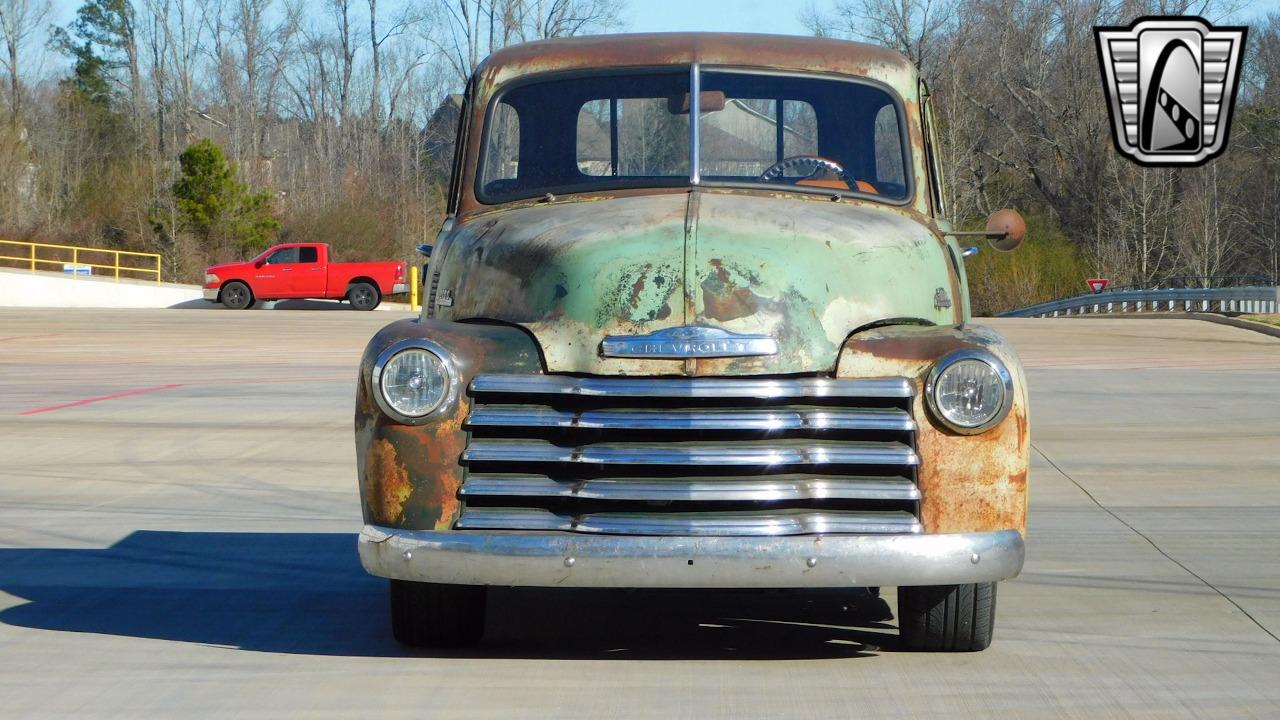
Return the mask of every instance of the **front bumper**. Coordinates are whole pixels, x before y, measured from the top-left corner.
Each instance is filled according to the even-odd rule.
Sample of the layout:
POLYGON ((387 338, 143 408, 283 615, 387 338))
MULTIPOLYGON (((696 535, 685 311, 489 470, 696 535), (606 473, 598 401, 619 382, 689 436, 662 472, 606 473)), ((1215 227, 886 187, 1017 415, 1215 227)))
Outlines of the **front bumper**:
POLYGON ((216 302, 220 293, 220 289, 216 287, 210 288, 203 288, 203 298, 208 301, 212 301, 216 302))
POLYGON ((613 536, 552 532, 410 531, 366 525, 359 536, 359 554, 364 568, 373 575, 403 580, 456 584, 510 586, 696 588, 770 588, 941 585, 996 581, 1017 576, 1024 562, 1024 541, 1018 530, 962 534, 735 537, 613 536))

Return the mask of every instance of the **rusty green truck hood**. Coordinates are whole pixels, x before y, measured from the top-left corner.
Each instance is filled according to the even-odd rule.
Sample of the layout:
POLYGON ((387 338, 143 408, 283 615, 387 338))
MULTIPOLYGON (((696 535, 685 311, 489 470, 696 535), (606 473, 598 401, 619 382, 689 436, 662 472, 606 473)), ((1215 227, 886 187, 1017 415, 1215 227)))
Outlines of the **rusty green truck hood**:
POLYGON ((541 345, 548 371, 606 374, 735 374, 833 371, 841 344, 857 328, 883 321, 953 324, 957 316, 953 307, 940 307, 938 290, 954 305, 957 288, 941 240, 909 213, 866 203, 699 191, 547 204, 492 213, 456 227, 441 249, 439 289, 450 291, 454 304, 437 309, 441 319, 505 321, 526 327, 541 345), (780 352, 772 356, 685 361, 602 357, 601 342, 608 336, 646 334, 665 328, 697 324, 777 338, 780 352))

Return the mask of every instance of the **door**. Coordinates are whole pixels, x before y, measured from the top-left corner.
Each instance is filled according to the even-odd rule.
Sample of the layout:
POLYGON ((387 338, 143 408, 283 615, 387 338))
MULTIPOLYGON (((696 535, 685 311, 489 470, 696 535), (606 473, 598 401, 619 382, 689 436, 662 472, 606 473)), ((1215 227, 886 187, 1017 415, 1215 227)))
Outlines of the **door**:
POLYGON ((274 299, 298 296, 296 279, 300 248, 296 246, 280 248, 268 255, 262 266, 256 269, 254 277, 253 288, 255 296, 261 299, 274 299))
POLYGON ((326 290, 326 265, 321 263, 318 256, 318 248, 314 246, 301 246, 297 248, 298 252, 297 262, 292 271, 294 287, 298 297, 324 297, 326 290))

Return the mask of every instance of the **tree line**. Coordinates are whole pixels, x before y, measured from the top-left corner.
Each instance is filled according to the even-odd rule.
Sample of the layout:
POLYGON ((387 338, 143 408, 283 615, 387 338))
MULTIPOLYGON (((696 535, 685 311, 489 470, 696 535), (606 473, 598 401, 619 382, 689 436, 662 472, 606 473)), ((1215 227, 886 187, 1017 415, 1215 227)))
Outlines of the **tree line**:
MULTIPOLYGON (((7 237, 161 252, 169 279, 197 280, 205 264, 240 257, 279 239, 330 242, 343 259, 406 257, 438 229, 458 107, 454 98, 478 63, 493 50, 518 41, 619 30, 623 0, 327 0, 86 0, 68 25, 48 29, 48 0, 0 0, 0 66, 6 122, 0 123, 0 233, 7 237), (36 77, 29 68, 44 36, 67 68, 55 77, 36 77)), ((1123 25, 1146 14, 1196 14, 1225 23, 1240 9, 1222 2, 1102 0, 837 0, 805 11, 801 19, 814 34, 868 40, 900 50, 916 63, 929 84, 944 165, 947 212, 958 225, 977 228, 994 208, 1017 206, 1029 218, 1029 242, 1015 254, 984 252, 968 262, 976 312, 990 312, 1083 291, 1086 276, 1109 277, 1116 285, 1157 285, 1181 276, 1280 276, 1280 15, 1252 24, 1227 154, 1200 168, 1140 168, 1114 149, 1092 32, 1096 25, 1123 25)))
POLYGON ((343 260, 408 258, 414 245, 432 238, 441 221, 457 105, 452 99, 484 56, 503 46, 529 40, 611 30, 619 25, 619 0, 85 0, 67 25, 49 28, 50 0, 0 0, 0 68, 4 78, 0 128, 0 233, 2 237, 163 253, 166 279, 198 281, 206 264, 241 257, 281 239, 330 242, 343 260), (34 60, 46 47, 64 59, 65 71, 54 77, 35 77, 34 60))
POLYGON ((1114 148, 1092 28, 1127 24, 1143 15, 1199 15, 1216 24, 1230 24, 1241 7, 1220 2, 1072 0, 840 0, 826 13, 809 10, 803 19, 814 33, 865 39, 899 49, 917 64, 928 81, 937 112, 948 208, 956 223, 976 228, 990 211, 1007 206, 1021 208, 1029 221, 1028 243, 1014 254, 984 252, 969 262, 975 312, 988 313, 1085 291, 1084 278, 1104 277, 1121 286, 1158 286, 1190 277, 1258 276, 1274 284, 1280 275, 1280 17, 1274 14, 1250 26, 1228 149, 1224 155, 1199 168, 1146 168, 1127 160, 1114 148))

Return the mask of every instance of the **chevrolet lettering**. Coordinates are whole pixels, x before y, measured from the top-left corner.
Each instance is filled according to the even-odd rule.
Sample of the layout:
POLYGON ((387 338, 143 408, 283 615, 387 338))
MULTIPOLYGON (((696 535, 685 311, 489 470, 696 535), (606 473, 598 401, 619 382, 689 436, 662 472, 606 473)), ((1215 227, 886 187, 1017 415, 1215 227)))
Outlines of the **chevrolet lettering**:
POLYGON ((601 342, 602 354, 608 357, 693 358, 739 357, 773 355, 779 351, 777 341, 770 336, 737 334, 718 328, 703 326, 668 328, 644 335, 630 336, 608 336, 601 342))

